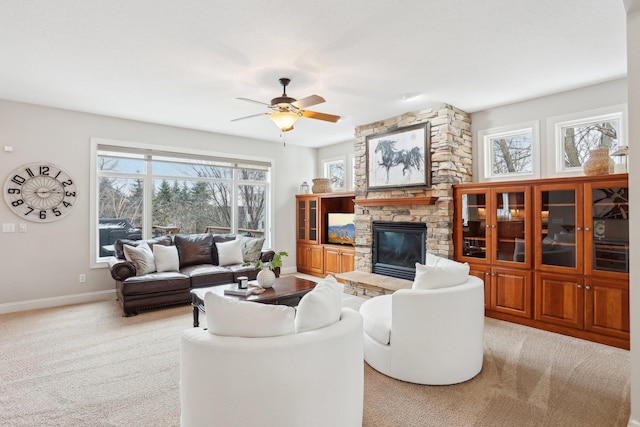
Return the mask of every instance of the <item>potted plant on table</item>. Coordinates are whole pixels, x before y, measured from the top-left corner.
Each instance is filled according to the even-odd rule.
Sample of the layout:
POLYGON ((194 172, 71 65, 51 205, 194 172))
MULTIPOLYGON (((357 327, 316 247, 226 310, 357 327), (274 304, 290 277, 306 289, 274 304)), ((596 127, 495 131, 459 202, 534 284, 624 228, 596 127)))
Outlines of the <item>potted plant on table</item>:
POLYGON ((258 260, 254 265, 255 269, 260 269, 260 271, 257 275, 256 279, 259 285, 263 288, 268 288, 272 287, 274 283, 276 278, 275 274, 273 270, 277 268, 282 267, 282 258, 289 255, 286 251, 281 251, 275 253, 272 260, 268 262, 263 262, 262 260, 258 260))

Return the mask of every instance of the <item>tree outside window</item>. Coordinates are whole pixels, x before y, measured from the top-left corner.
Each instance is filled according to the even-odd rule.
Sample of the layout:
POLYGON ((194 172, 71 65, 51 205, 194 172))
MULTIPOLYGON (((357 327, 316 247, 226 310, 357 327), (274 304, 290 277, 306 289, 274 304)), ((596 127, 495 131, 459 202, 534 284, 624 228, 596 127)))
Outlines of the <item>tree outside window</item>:
POLYGON ((539 173, 539 161, 538 148, 539 144, 538 133, 538 121, 522 124, 484 130, 478 133, 478 140, 481 145, 479 152, 480 180, 503 179, 516 179, 520 177, 536 177, 539 173))
POLYGON ((602 117, 575 121, 568 123, 563 123, 559 124, 560 142, 563 154, 563 169, 580 168, 589 157, 589 152, 594 149, 604 147, 608 149, 610 153, 616 150, 620 144, 620 130, 621 118, 602 117))

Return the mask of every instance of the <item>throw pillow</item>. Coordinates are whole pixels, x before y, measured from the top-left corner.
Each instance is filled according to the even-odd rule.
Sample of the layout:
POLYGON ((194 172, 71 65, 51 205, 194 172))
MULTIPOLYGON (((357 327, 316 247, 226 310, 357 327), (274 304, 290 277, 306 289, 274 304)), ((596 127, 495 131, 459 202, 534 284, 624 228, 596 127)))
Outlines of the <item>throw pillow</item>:
POLYGON ((204 299, 208 330, 212 335, 244 337, 269 337, 294 334, 294 324, 295 308, 283 305, 264 304, 252 302, 233 300, 216 294, 212 292, 206 292, 204 299))
POLYGON ((179 258, 177 249, 175 246, 171 246, 153 245, 153 255, 155 260, 156 268, 158 272, 172 272, 179 271, 179 258))
POLYGON ((429 266, 416 263, 416 275, 411 289, 434 289, 455 286, 465 283, 468 279, 470 269, 468 263, 460 263, 449 260, 454 264, 445 263, 446 265, 429 266))
POLYGON ((295 320, 295 328, 297 333, 314 330, 328 326, 339 321, 342 307, 342 299, 343 287, 330 275, 318 283, 313 290, 309 292, 300 300, 297 310, 295 320))
POLYGON ((239 238, 242 243, 242 251, 243 261, 253 263, 257 262, 260 258, 262 249, 265 239, 262 237, 259 238, 255 237, 251 237, 243 236, 239 238))
POLYGON ((242 242, 239 240, 231 240, 233 241, 215 243, 217 249, 219 262, 219 266, 224 266, 241 264, 243 263, 242 246, 242 242))
POLYGON ((141 276, 150 273, 155 272, 156 268, 152 251, 147 243, 145 241, 136 247, 129 245, 123 245, 124 257, 136 267, 136 276, 141 276))

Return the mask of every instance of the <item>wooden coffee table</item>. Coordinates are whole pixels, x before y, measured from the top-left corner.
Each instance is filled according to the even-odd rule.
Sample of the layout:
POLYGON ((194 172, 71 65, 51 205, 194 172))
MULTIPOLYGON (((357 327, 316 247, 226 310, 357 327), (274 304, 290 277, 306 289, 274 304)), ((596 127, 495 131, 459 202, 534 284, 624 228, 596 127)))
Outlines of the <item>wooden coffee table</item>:
POLYGON ((268 288, 261 294, 245 296, 225 295, 224 290, 226 289, 235 288, 236 284, 226 284, 203 288, 196 288, 191 290, 193 313, 193 327, 199 327, 199 312, 205 313, 204 297, 207 292, 213 292, 223 297, 236 300, 285 305, 293 306, 297 305, 301 298, 315 287, 316 282, 294 276, 285 276, 277 278, 272 288, 268 288))

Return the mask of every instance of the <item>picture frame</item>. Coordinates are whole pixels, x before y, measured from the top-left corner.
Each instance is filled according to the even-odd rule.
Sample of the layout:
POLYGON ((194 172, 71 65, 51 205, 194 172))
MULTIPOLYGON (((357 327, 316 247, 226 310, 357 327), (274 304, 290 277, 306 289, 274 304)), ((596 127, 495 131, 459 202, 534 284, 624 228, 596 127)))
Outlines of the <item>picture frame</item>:
POLYGON ((430 123, 426 122, 379 134, 369 135, 366 139, 366 175, 367 191, 382 191, 400 188, 429 188, 431 184, 430 128, 430 123))

